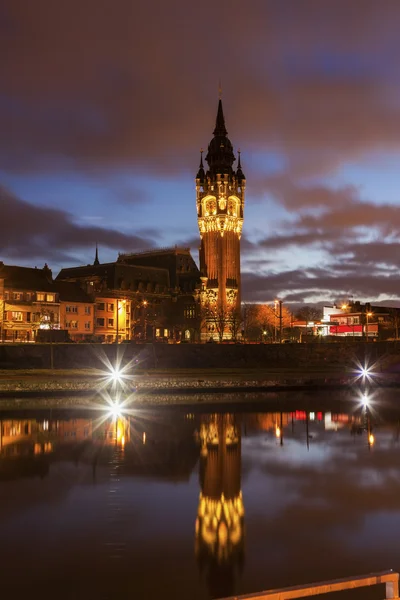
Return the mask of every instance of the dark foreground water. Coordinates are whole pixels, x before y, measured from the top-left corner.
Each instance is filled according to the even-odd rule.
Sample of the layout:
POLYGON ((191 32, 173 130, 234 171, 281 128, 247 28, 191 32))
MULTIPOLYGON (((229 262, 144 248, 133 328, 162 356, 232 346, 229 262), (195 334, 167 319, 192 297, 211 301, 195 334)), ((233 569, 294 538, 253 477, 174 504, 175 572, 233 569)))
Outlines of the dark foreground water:
MULTIPOLYGON (((125 414, 83 411, 0 412, 0 597, 72 599, 110 598, 155 599, 207 599, 383 570, 400 568, 400 458, 398 393, 378 391, 365 408, 358 393, 268 395, 268 402, 243 409, 225 406, 220 410, 174 409, 131 410, 125 414)), ((351 598, 384 599, 384 589, 373 588, 351 598)))

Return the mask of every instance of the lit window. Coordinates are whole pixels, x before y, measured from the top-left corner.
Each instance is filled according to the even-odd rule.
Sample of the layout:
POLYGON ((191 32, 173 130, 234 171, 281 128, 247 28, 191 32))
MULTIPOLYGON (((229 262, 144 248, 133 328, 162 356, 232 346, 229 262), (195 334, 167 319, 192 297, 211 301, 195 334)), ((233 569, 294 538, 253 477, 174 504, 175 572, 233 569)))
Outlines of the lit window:
POLYGON ((12 314, 12 321, 22 321, 23 319, 23 313, 18 311, 13 311, 12 314))
POLYGON ((114 312, 114 303, 109 303, 107 306, 107 310, 110 312, 114 312))
POLYGON ((195 318, 196 316, 196 309, 195 305, 189 305, 184 307, 184 317, 190 319, 195 318))
POLYGON ((71 321, 71 328, 76 329, 78 328, 78 321, 71 321))
POLYGON ((47 302, 53 302, 55 301, 55 297, 54 294, 47 294, 47 302))
POLYGON ((39 301, 40 302, 45 300, 45 294, 43 293, 37 293, 37 301, 39 301))
POLYGON ((22 294, 18 292, 14 292, 13 295, 13 300, 21 300, 22 298, 22 294))
POLYGON ((114 319, 110 318, 112 319, 108 319, 108 327, 113 327, 114 325, 114 319))

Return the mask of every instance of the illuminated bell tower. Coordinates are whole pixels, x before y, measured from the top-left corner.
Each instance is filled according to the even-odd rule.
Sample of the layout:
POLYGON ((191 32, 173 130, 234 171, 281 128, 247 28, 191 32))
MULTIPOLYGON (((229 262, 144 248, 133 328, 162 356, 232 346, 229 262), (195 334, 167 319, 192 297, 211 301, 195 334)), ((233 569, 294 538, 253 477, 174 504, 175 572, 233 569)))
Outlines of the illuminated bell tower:
POLYGON ((243 222, 246 180, 241 168, 240 152, 236 172, 232 166, 235 161, 232 144, 227 136, 221 98, 219 102, 214 136, 209 145, 205 159, 209 169, 205 171, 201 154, 200 166, 196 178, 196 199, 199 231, 201 240, 200 255, 200 270, 205 299, 220 309, 240 309, 241 284, 240 275, 240 241, 243 222))

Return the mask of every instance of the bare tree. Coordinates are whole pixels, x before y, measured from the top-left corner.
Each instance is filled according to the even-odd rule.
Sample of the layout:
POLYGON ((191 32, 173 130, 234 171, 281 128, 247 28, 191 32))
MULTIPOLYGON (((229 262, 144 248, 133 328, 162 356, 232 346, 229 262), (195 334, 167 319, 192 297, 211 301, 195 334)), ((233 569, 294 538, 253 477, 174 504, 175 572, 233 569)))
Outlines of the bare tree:
POLYGON ((236 306, 231 304, 223 305, 211 301, 206 303, 203 307, 202 312, 202 325, 203 331, 205 328, 212 339, 214 332, 218 337, 220 343, 223 339, 228 336, 235 341, 242 326, 242 320, 241 311, 236 306))
POLYGON ((322 309, 317 306, 312 306, 306 305, 297 310, 295 315, 297 320, 308 321, 306 322, 319 321, 322 317, 322 309))

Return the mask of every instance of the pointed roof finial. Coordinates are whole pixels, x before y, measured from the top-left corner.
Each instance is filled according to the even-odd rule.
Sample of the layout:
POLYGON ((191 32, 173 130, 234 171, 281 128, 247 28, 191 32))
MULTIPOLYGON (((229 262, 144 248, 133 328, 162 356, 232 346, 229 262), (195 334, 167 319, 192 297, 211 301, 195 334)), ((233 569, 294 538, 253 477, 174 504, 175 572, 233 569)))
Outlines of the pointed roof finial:
POLYGON ((241 182, 244 180, 245 180, 245 176, 242 170, 241 161, 241 152, 239 148, 238 150, 238 164, 236 174, 238 181, 241 182))
POLYGON ((216 136, 221 136, 223 137, 227 135, 222 105, 222 101, 223 100, 219 99, 217 116, 216 121, 216 125, 213 133, 215 137, 216 136))
POLYGON ((219 100, 223 99, 222 98, 222 90, 221 77, 219 80, 218 94, 219 92, 219 100))
POLYGON ((96 251, 95 255, 94 266, 96 266, 100 264, 99 262, 98 253, 98 245, 96 241, 96 251))
POLYGON ((204 169, 202 156, 203 152, 203 150, 201 147, 200 152, 201 156, 200 159, 200 163, 198 172, 196 178, 202 180, 204 180, 205 176, 205 172, 204 169))

